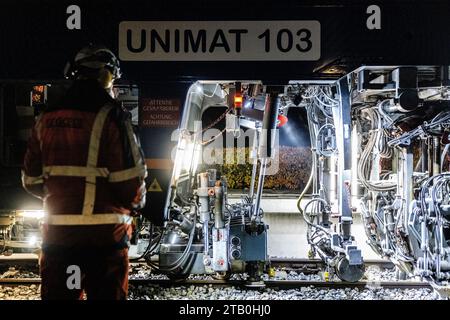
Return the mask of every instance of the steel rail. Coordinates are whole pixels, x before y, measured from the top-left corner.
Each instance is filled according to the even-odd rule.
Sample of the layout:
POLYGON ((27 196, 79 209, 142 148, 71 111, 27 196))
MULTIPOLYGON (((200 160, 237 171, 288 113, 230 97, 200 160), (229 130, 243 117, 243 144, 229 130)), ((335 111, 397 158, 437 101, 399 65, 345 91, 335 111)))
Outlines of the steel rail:
MULTIPOLYGON (((379 288, 390 289, 413 289, 426 288, 433 290, 432 285, 426 282, 408 281, 383 281, 379 282, 361 281, 353 283, 337 281, 331 281, 327 282, 323 281, 286 280, 268 280, 261 283, 253 283, 242 280, 192 280, 174 281, 167 279, 132 279, 128 279, 131 286, 145 285, 167 287, 204 286, 214 286, 248 288, 269 288, 281 290, 298 289, 308 287, 327 289, 355 288, 362 289, 375 289, 379 288)), ((41 283, 41 278, 0 278, 0 286, 37 285, 41 283)))

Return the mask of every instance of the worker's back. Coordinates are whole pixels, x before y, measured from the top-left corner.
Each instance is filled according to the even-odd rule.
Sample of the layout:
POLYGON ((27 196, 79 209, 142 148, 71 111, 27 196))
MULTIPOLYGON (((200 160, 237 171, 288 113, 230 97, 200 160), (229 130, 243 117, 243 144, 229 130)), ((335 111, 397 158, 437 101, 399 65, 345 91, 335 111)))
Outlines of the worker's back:
POLYGON ((131 125, 127 115, 95 80, 78 80, 73 84, 60 104, 50 109, 39 118, 34 130, 25 159, 25 175, 32 177, 43 176, 45 197, 44 201, 45 209, 48 215, 43 236, 44 246, 112 245, 125 246, 130 236, 130 214, 138 189, 142 185, 145 168, 141 155, 135 144, 129 143, 135 137, 131 131, 131 125), (133 171, 127 175, 126 170, 133 171))
POLYGON ((43 239, 40 271, 42 280, 41 295, 42 299, 81 299, 85 290, 89 299, 125 299, 128 291, 128 248, 131 232, 132 212, 145 204, 145 184, 146 168, 142 153, 132 127, 129 115, 118 106, 109 94, 114 80, 120 78, 120 64, 114 54, 106 47, 89 45, 78 52, 74 59, 66 65, 65 76, 75 81, 63 100, 38 118, 32 132, 25 157, 22 178, 25 189, 43 200, 46 217, 43 226, 43 239), (77 285, 68 285, 68 276, 77 269, 79 274, 74 274, 77 285))

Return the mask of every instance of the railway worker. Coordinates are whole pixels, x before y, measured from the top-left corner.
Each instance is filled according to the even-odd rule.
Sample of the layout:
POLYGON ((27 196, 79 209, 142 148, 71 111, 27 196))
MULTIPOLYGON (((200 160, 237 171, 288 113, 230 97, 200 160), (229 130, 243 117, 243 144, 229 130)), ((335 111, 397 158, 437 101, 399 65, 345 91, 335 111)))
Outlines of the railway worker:
POLYGON ((146 168, 137 137, 133 131, 129 114, 112 98, 112 87, 114 80, 120 77, 119 61, 109 49, 91 45, 80 50, 66 69, 66 77, 74 80, 61 102, 57 106, 51 107, 37 119, 26 152, 22 177, 24 188, 35 196, 43 199, 46 216, 43 226, 42 253, 40 259, 40 269, 42 281, 41 292, 42 299, 82 299, 84 291, 89 299, 126 299, 128 288, 128 250, 132 229, 132 215, 145 204, 145 186, 146 168))

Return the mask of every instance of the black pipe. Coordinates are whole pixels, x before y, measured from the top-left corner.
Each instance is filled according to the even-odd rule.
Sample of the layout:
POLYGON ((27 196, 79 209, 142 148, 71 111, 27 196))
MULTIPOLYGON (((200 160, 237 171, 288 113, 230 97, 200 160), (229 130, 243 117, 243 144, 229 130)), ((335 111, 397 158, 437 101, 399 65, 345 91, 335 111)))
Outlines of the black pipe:
POLYGON ((426 140, 421 140, 421 172, 426 172, 428 168, 428 156, 427 149, 426 140))
POLYGON ((430 177, 434 174, 433 171, 433 139, 432 137, 428 137, 427 140, 427 160, 429 177, 430 177))
POLYGON ((267 98, 265 108, 263 121, 262 128, 262 135, 261 137, 263 149, 260 152, 261 157, 265 157, 270 158, 272 157, 275 145, 274 146, 275 140, 276 130, 280 100, 278 96, 278 91, 272 91, 267 98))

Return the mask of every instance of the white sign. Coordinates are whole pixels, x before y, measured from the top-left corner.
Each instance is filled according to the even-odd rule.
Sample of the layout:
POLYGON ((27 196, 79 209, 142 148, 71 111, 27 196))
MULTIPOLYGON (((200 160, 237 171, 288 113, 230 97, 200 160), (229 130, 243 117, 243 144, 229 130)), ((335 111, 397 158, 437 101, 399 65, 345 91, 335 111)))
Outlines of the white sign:
POLYGON ((121 60, 130 61, 314 61, 320 59, 320 23, 316 21, 122 21, 119 26, 119 56, 121 60))

